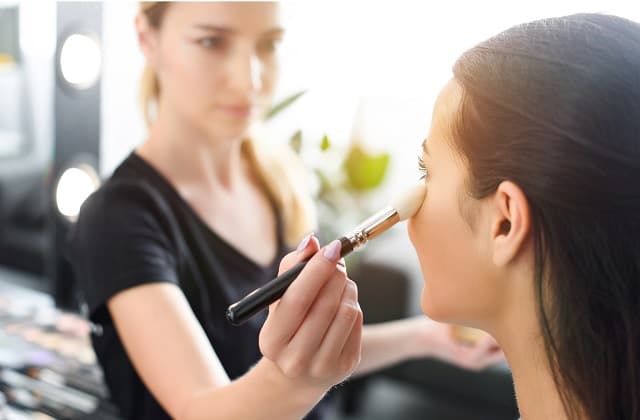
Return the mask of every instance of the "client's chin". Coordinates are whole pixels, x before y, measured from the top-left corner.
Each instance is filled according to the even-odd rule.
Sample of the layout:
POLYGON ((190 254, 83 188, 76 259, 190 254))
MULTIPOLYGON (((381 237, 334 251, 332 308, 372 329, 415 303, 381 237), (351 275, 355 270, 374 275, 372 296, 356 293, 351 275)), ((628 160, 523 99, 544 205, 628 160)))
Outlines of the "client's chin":
POLYGON ((470 319, 469 309, 459 299, 455 299, 451 296, 440 296, 430 290, 426 285, 422 290, 421 301, 421 309, 430 319, 444 323, 470 326, 475 323, 470 319))
POLYGON ((452 315, 448 309, 448 305, 442 303, 444 302, 438 302, 438 299, 434 299, 434 295, 425 286, 422 290, 421 299, 421 308, 425 315, 427 315, 429 318, 439 322, 450 322, 448 318, 452 315))

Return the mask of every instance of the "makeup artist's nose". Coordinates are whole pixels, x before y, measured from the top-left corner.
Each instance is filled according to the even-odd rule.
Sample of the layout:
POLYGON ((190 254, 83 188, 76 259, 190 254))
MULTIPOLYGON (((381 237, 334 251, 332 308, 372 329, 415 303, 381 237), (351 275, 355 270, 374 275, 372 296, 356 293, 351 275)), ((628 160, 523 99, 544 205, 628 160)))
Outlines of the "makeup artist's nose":
POLYGON ((244 51, 237 54, 232 65, 229 70, 229 81, 232 88, 237 91, 242 93, 253 92, 260 90, 262 86, 262 82, 263 64, 253 51, 244 51))

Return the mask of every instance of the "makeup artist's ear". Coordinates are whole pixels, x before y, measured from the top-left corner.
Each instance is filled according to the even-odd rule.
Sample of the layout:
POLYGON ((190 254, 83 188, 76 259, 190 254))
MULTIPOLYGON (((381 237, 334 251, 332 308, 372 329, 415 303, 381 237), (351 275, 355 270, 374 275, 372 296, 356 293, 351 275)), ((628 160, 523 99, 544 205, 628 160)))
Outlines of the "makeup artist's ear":
POLYGON ((158 52, 157 41, 158 33, 149 23, 147 17, 142 13, 137 13, 135 20, 135 26, 139 45, 141 50, 145 56, 148 65, 155 69, 155 64, 156 66, 158 52))
POLYGON ((494 264, 501 266, 506 265, 513 261, 524 248, 531 231, 530 208, 524 192, 514 183, 510 181, 502 181, 498 187, 493 199, 493 207, 491 225, 491 232, 493 260, 494 264))

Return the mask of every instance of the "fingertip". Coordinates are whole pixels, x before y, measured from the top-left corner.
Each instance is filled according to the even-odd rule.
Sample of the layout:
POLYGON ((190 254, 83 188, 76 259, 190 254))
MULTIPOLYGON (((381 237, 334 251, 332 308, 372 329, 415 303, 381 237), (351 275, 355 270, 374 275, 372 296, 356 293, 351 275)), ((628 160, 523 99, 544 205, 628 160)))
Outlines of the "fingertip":
POLYGON ((327 259, 332 262, 337 263, 340 258, 341 248, 341 242, 338 240, 334 240, 328 245, 324 248, 323 252, 323 256, 327 259))
POLYGON ((319 248, 320 248, 318 240, 315 236, 310 236, 309 240, 304 248, 296 253, 297 258, 298 262, 307 260, 311 258, 314 254, 318 252, 319 248))
POLYGON ((313 232, 312 232, 308 234, 301 240, 295 251, 299 253, 306 249, 313 237, 313 232))
POLYGON ((316 234, 312 234, 312 235, 309 242, 308 247, 309 248, 315 253, 316 252, 320 249, 320 245, 319 240, 315 235, 316 234))
POLYGON ((279 269, 279 273, 280 273, 289 269, 295 265, 310 258, 318 250, 317 239, 309 235, 302 240, 296 249, 286 254, 280 262, 279 269))
POLYGON ((303 239, 298 246, 295 251, 289 254, 294 256, 297 262, 305 260, 318 251, 319 247, 319 243, 313 232, 312 232, 303 239))

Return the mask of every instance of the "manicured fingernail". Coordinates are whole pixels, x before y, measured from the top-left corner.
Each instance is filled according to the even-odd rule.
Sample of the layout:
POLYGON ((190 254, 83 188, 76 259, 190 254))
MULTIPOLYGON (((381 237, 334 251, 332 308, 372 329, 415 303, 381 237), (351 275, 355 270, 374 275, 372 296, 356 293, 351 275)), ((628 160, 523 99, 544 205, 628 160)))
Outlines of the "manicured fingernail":
POLYGON ((308 245, 310 240, 313 235, 313 233, 310 233, 302 239, 302 240, 296 249, 297 252, 300 252, 305 249, 307 245, 308 245))
POLYGON ((341 244, 339 240, 333 240, 323 251, 323 255, 328 259, 336 263, 340 256, 341 247, 341 244))

